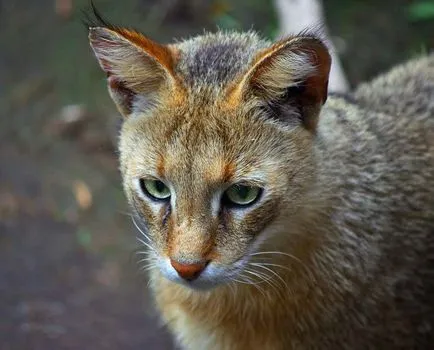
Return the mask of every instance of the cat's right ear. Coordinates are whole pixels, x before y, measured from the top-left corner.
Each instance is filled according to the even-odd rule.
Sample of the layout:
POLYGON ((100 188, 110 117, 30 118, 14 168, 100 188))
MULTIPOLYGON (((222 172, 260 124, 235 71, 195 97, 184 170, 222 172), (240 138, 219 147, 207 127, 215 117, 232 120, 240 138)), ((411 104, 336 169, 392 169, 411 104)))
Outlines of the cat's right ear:
POLYGON ((157 102, 164 88, 166 92, 175 89, 176 81, 173 69, 176 58, 176 52, 170 47, 156 43, 138 32, 116 27, 110 28, 98 26, 89 28, 89 36, 90 44, 98 60, 101 67, 107 74, 108 90, 120 113, 125 117, 150 107, 157 102))

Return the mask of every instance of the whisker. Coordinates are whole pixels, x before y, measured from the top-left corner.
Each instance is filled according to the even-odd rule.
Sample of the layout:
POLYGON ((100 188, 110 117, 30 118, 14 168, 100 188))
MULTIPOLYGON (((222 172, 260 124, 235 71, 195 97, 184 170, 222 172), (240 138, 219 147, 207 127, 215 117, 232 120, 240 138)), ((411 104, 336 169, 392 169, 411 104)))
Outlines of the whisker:
POLYGON ((245 272, 249 273, 255 276, 261 280, 255 285, 258 285, 262 283, 266 283, 268 285, 274 290, 276 290, 277 287, 273 280, 268 276, 257 271, 253 271, 246 269, 245 268, 245 272))
POLYGON ((287 282, 276 272, 270 268, 267 267, 257 263, 250 263, 251 265, 259 267, 264 269, 268 271, 278 278, 284 285, 287 289, 288 287, 287 282))
MULTIPOLYGON (((250 281, 252 285, 255 284, 260 284, 264 282, 264 277, 259 274, 245 268, 244 269, 243 271, 252 275, 253 275, 259 279, 259 281, 255 281, 249 278, 249 282, 250 281)), ((245 276, 243 277, 247 278, 249 277, 245 276)))
POLYGON ((144 258, 137 261, 137 264, 139 264, 146 261, 151 261, 155 262, 156 260, 156 258, 154 257, 150 257, 148 258, 144 258))
POLYGON ((278 251, 266 251, 264 252, 260 252, 249 254, 252 256, 267 254, 271 254, 282 255, 287 256, 301 263, 302 263, 302 261, 294 255, 278 251))
MULTIPOLYGON (((241 273, 240 277, 244 278, 248 281, 250 282, 246 284, 252 285, 255 288, 265 297, 265 293, 263 289, 260 287, 258 283, 254 283, 251 279, 246 276, 242 274, 241 273)), ((247 272, 246 270, 243 271, 247 272)))
MULTIPOLYGON (((269 285, 273 290, 278 291, 279 289, 279 284, 275 279, 273 275, 268 275, 264 272, 261 272, 256 269, 257 270, 252 270, 256 273, 262 275, 260 276, 264 276, 263 281, 269 285)), ((250 264, 249 264, 249 265, 253 266, 250 264)), ((255 268, 255 266, 252 267, 255 268)))
POLYGON ((129 212, 124 211, 120 210, 116 210, 117 213, 127 216, 131 217, 134 215, 129 212))
POLYGON ((301 260, 295 256, 294 255, 278 251, 266 251, 264 252, 259 252, 250 254, 250 256, 254 257, 262 255, 277 255, 286 256, 290 258, 300 264, 306 271, 309 275, 309 278, 313 280, 314 276, 312 272, 308 266, 301 260))
POLYGON ((157 268, 157 265, 155 264, 148 264, 144 266, 139 269, 141 272, 145 272, 152 269, 157 268))
POLYGON ((149 255, 153 253, 154 252, 146 251, 139 251, 134 254, 139 255, 149 255))
MULTIPOLYGON (((263 262, 258 263, 265 266, 271 266, 278 267, 284 269, 288 271, 293 271, 290 268, 279 264, 269 263, 263 262)), ((254 262, 253 264, 255 264, 254 262)))
POLYGON ((252 283, 248 281, 245 281, 234 278, 231 277, 230 280, 238 283, 251 285, 252 283))
POLYGON ((153 251, 155 251, 153 247, 148 243, 147 243, 138 237, 136 239, 141 243, 153 251))
POLYGON ((259 284, 264 282, 268 282, 273 278, 271 278, 265 274, 258 271, 256 271, 245 268, 244 271, 253 275, 259 278, 259 281, 256 283, 259 284))
POLYGON ((150 242, 151 240, 147 234, 140 228, 135 219, 133 215, 131 215, 131 218, 134 225, 141 234, 150 242))

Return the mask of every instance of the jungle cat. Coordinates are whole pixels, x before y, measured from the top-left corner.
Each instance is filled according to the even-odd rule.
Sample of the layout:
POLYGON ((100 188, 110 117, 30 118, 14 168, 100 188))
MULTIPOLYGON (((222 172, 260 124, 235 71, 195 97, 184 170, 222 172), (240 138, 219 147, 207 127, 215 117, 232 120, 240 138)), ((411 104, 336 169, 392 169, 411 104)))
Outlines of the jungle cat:
POLYGON ((162 318, 181 348, 194 350, 289 349, 430 349, 434 344, 434 55, 428 55, 397 67, 346 95, 334 96, 327 90, 330 60, 327 47, 316 34, 308 31, 273 42, 261 39, 256 33, 215 32, 167 45, 157 43, 138 32, 101 21, 89 27, 90 45, 107 76, 109 93, 124 118, 119 140, 120 164, 124 189, 142 236, 144 258, 150 273, 150 285, 162 318))

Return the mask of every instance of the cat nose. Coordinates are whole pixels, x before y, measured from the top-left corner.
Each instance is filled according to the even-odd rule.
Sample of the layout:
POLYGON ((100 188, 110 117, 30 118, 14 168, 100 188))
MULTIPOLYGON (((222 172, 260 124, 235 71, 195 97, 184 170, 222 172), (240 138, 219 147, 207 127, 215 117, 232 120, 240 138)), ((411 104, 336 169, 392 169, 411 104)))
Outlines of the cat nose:
POLYGON ((172 266, 177 272, 179 276, 186 280, 191 281, 197 278, 205 268, 208 265, 209 261, 199 262, 201 263, 186 264, 180 263, 175 260, 171 258, 170 261, 172 266))

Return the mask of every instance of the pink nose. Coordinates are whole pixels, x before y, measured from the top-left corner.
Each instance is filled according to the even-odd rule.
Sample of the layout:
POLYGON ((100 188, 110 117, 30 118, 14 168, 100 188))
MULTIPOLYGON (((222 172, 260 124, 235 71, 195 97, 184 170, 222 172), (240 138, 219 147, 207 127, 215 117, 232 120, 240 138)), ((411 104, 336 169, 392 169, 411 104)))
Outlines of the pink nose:
POLYGON ((174 269, 176 270, 180 277, 181 277, 189 281, 191 281, 197 278, 203 270, 204 270, 208 263, 207 261, 199 263, 189 264, 183 264, 176 261, 177 260, 170 259, 171 264, 174 269))

